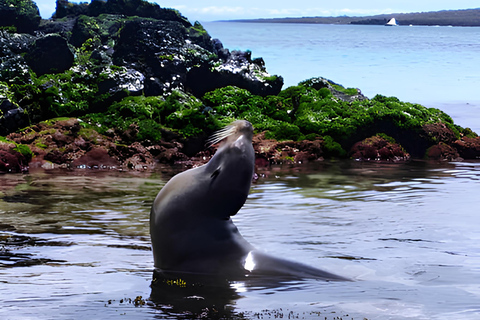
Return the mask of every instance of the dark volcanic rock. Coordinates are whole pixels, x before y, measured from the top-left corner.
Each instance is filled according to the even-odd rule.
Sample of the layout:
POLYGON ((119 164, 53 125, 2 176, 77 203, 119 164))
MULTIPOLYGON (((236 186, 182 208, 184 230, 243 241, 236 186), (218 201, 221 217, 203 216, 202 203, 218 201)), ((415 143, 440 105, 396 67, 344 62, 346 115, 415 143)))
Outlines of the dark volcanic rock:
POLYGON ((35 37, 27 34, 12 34, 5 31, 0 31, 0 80, 5 81, 16 79, 19 81, 29 82, 30 76, 27 64, 22 56, 26 52, 27 52, 35 40, 35 37))
POLYGON ((151 90, 150 95, 160 95, 166 91, 176 87, 183 88, 181 81, 186 72, 186 66, 183 60, 178 58, 185 43, 186 35, 186 30, 179 22, 165 21, 157 21, 137 18, 127 22, 121 32, 117 43, 114 49, 113 60, 116 65, 124 65, 141 72, 149 80, 146 82, 147 90, 151 90), (153 84, 157 84, 158 90, 150 89, 153 84))
POLYGON ((134 18, 125 22, 125 26, 121 29, 118 40, 114 48, 113 63, 140 71, 145 77, 145 94, 149 96, 154 95, 161 95, 176 89, 189 91, 198 97, 202 96, 205 92, 231 85, 246 89, 255 94, 264 96, 278 94, 283 84, 283 78, 275 76, 271 77, 265 70, 263 60, 257 59, 252 61, 250 52, 235 51, 231 53, 224 49, 219 41, 212 41, 206 32, 202 33, 198 24, 189 29, 174 21, 158 21, 139 18, 134 18))
POLYGON ((75 3, 71 3, 67 0, 56 0, 56 11, 53 17, 58 19, 68 16, 77 16, 81 15, 96 16, 103 14, 111 14, 129 16, 135 16, 155 19, 159 20, 176 21, 187 27, 191 26, 190 22, 177 11, 172 9, 162 8, 157 4, 142 0, 106 0, 108 1, 94 0, 90 4, 84 3, 77 4, 75 3))
POLYGON ((155 21, 138 18, 127 22, 121 32, 117 43, 113 57, 114 61, 117 65, 126 65, 143 73, 146 77, 145 88, 147 95, 161 95, 168 91, 175 89, 183 89, 189 60, 193 60, 192 57, 184 58, 185 55, 191 55, 191 52, 197 51, 195 47, 185 48, 188 36, 186 28, 177 22, 167 21, 155 21))
POLYGON ((233 51, 228 57, 226 62, 212 68, 211 66, 205 65, 198 67, 191 68, 187 75, 187 88, 196 96, 202 96, 207 92, 219 88, 227 86, 235 86, 249 91, 253 94, 263 96, 279 94, 283 85, 283 78, 278 76, 272 76, 266 72, 262 59, 251 60, 251 52, 233 51))
POLYGON ((40 23, 41 19, 37 5, 33 1, 29 0, 18 1, 12 0, 7 1, 3 0, 0 3, 0 26, 5 27, 14 26, 19 33, 32 33, 36 30, 40 23))
POLYGON ((28 116, 25 114, 24 109, 14 104, 9 100, 0 96, 0 136, 3 136, 20 128, 25 127, 29 124, 28 120, 28 116))
POLYGON ((60 73, 70 68, 73 64, 74 60, 74 56, 65 39, 58 35, 47 35, 47 36, 37 39, 30 51, 25 58, 28 64, 37 75, 41 75, 49 73, 60 73))

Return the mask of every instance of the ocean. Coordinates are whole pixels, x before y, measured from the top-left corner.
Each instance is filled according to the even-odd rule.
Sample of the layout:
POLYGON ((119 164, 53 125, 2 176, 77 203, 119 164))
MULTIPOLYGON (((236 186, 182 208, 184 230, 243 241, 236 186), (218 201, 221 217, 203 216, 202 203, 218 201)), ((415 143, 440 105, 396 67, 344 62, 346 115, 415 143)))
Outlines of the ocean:
POLYGON ((272 74, 281 75, 284 79, 284 89, 308 78, 321 76, 347 87, 359 88, 367 97, 372 98, 377 94, 397 97, 401 100, 440 109, 450 114, 456 123, 464 127, 469 127, 476 132, 480 133, 480 28, 450 27, 401 26, 397 27, 350 25, 279 24, 267 23, 212 22, 204 22, 203 25, 213 38, 219 38, 225 47, 231 50, 252 50, 252 57, 261 57, 265 60, 267 71, 272 74))

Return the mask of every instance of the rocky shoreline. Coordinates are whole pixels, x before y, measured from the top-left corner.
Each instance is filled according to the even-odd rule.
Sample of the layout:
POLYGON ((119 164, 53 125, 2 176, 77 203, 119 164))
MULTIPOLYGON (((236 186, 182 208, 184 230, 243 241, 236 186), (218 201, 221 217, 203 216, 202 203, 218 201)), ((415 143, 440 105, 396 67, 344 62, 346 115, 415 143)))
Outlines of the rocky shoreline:
POLYGON ((198 22, 192 24, 178 12, 141 0, 124 1, 121 6, 115 1, 74 4, 64 0, 57 0, 57 11, 52 19, 41 21, 34 1, 19 2, 17 7, 0 5, 0 16, 7 14, 16 15, 18 19, 0 21, 0 161, 0 172, 26 172, 33 169, 76 168, 104 170, 153 170, 158 164, 194 166, 206 163, 215 151, 215 146, 206 148, 206 140, 212 133, 236 119, 248 119, 256 129, 253 142, 259 167, 279 163, 302 163, 334 158, 345 158, 360 161, 398 162, 413 159, 428 159, 446 161, 480 158, 480 138, 469 129, 456 125, 449 116, 437 109, 402 102, 393 97, 377 96, 369 100, 356 88, 347 88, 321 77, 307 80, 296 86, 283 89, 283 77, 268 74, 262 58, 253 59, 250 51, 228 51, 218 39, 212 39, 198 22))
MULTIPOLYGON (((16 143, 0 142, 0 172, 20 173, 39 169, 43 170, 60 169, 125 170, 148 171, 154 170, 159 165, 181 165, 189 168, 207 163, 216 151, 216 146, 208 147, 192 156, 185 154, 185 144, 174 139, 170 141, 160 141, 156 144, 147 146, 137 142, 127 145, 118 143, 119 138, 114 132, 109 136, 101 135, 94 131, 83 131, 81 125, 81 120, 74 118, 43 122, 31 127, 20 133, 13 133, 7 136, 8 140, 16 143), (28 146, 32 153, 25 155, 15 148, 19 145, 28 146), (39 139, 44 142, 38 144, 39 139)), ((265 132, 255 134, 253 141, 257 168, 278 164, 304 164, 310 162, 320 161, 333 157, 325 151, 325 140, 320 137, 312 140, 292 141, 279 141, 265 138, 265 132)), ((355 143, 349 152, 349 158, 358 161, 369 161, 393 163, 409 161, 413 158, 402 146, 381 135, 377 135, 355 143)), ((464 159, 478 159, 480 152, 480 142, 478 138, 465 138, 455 141, 450 145, 441 142, 428 149, 425 159, 440 161, 460 161, 464 159)), ((445 128, 425 128, 425 130, 436 130, 436 134, 449 134, 445 128)))

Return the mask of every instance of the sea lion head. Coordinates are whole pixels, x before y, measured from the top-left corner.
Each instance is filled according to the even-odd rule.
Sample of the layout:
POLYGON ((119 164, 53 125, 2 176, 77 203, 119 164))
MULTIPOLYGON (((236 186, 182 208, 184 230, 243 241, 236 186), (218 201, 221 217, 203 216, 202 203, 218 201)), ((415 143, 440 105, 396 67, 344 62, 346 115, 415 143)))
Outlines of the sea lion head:
POLYGON ((209 190, 216 195, 216 204, 215 209, 219 209, 219 211, 213 209, 212 213, 221 216, 226 219, 235 214, 246 201, 250 187, 254 172, 254 168, 255 156, 252 144, 253 130, 251 123, 245 120, 239 120, 213 134, 209 142, 212 144, 221 143, 215 155, 206 165, 206 170, 210 175, 210 179, 209 190))

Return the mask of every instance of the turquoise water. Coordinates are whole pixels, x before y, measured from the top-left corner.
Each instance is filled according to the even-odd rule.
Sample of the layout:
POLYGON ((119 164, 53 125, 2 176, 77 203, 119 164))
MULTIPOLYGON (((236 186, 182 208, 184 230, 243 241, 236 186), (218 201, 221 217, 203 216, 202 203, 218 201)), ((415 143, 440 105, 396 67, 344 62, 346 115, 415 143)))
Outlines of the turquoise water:
POLYGON ((203 24, 212 37, 220 39, 227 49, 252 50, 252 57, 264 57, 268 72, 284 76, 285 86, 294 85, 303 80, 313 77, 322 76, 348 87, 360 88, 365 95, 371 98, 377 94, 397 97, 403 101, 423 104, 428 107, 434 107, 447 111, 457 109, 459 124, 480 131, 480 97, 478 93, 480 89, 480 28, 438 27, 397 27, 334 25, 237 23, 227 22, 209 22, 203 24))

